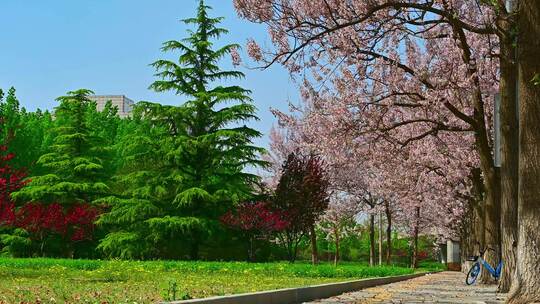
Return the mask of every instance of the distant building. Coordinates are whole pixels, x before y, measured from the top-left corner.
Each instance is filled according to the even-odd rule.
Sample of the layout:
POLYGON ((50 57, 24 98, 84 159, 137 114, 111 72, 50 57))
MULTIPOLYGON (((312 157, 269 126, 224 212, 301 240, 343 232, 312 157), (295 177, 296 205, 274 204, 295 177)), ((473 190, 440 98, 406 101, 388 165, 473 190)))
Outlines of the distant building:
POLYGON ((97 110, 102 111, 108 101, 111 101, 113 106, 116 106, 118 109, 118 114, 121 118, 130 117, 134 106, 135 102, 123 95, 96 95, 88 97, 97 103, 97 110))

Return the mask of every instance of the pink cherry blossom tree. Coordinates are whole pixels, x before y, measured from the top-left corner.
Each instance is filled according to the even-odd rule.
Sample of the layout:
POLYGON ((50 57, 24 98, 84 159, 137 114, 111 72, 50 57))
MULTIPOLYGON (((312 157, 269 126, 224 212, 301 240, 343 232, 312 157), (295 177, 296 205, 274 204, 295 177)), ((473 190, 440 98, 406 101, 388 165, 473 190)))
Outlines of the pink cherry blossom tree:
POLYGON ((356 217, 359 212, 359 206, 355 199, 355 198, 347 196, 347 194, 342 193, 340 194, 334 194, 331 199, 328 209, 322 217, 318 224, 319 229, 326 233, 326 240, 334 242, 335 247, 334 264, 337 265, 340 259, 340 250, 341 240, 349 235, 358 233, 356 226, 357 226, 356 217))
MULTIPOLYGON (((489 114, 490 102, 498 84, 498 62, 494 57, 500 53, 498 39, 505 34, 505 18, 510 15, 501 4, 478 5, 470 1, 349 1, 264 1, 236 0, 235 4, 241 16, 253 21, 267 23, 275 50, 261 50, 253 41, 249 46, 256 59, 267 65, 277 62, 284 64, 294 73, 313 72, 309 77, 313 82, 324 83, 330 78, 343 80, 332 84, 334 89, 350 101, 361 103, 357 106, 384 108, 376 111, 371 125, 379 134, 402 145, 444 132, 472 132, 478 162, 481 169, 485 199, 486 245, 498 245, 498 217, 497 206, 498 181, 491 153, 493 145, 490 134, 491 119, 489 114), (414 125, 413 132, 399 132, 404 138, 396 138, 393 130, 414 125), (403 108, 416 110, 402 113, 403 108)), ((488 260, 494 260, 494 256, 488 256, 488 260)))

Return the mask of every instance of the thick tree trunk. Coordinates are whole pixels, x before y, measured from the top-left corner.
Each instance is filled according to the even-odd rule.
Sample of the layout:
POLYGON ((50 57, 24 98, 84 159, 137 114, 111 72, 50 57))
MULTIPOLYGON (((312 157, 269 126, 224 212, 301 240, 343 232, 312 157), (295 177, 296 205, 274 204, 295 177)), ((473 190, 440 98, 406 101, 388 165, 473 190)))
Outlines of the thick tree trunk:
POLYGON ((370 231, 369 230, 370 246, 370 266, 374 266, 375 262, 375 216, 372 214, 370 214, 370 223, 369 227, 370 231))
POLYGON ((469 269, 470 263, 467 262, 467 258, 470 256, 475 255, 478 250, 477 242, 478 242, 480 238, 478 233, 479 231, 478 227, 482 225, 478 217, 478 213, 475 209, 475 207, 472 202, 471 202, 468 210, 462 223, 460 234, 460 249, 461 267, 462 271, 466 273, 469 269))
MULTIPOLYGON (((471 79, 471 98, 474 108, 472 118, 473 122, 472 125, 475 131, 475 141, 476 147, 480 161, 480 168, 482 172, 484 185, 485 195, 484 209, 485 213, 485 234, 484 245, 500 252, 500 181, 498 171, 494 166, 492 151, 492 146, 487 126, 484 97, 482 94, 481 83, 477 63, 471 51, 467 36, 461 27, 454 27, 454 38, 458 41, 458 45, 462 50, 462 61, 468 66, 467 73, 471 79)), ((498 262, 497 254, 490 250, 486 253, 485 258, 489 263, 494 264, 498 262)), ((495 282, 484 270, 481 279, 483 283, 493 283, 495 282)))
POLYGON ((315 225, 311 225, 310 230, 310 237, 312 253, 312 264, 314 265, 318 264, 318 254, 317 247, 316 236, 315 225))
POLYGON ((382 214, 380 210, 379 213, 379 265, 382 265, 383 255, 383 229, 382 214))
MULTIPOLYGON (((480 154, 482 171, 484 179, 485 195, 483 205, 483 226, 484 228, 482 241, 480 241, 482 248, 490 248, 494 250, 487 250, 484 256, 485 260, 492 265, 497 265, 500 258, 500 182, 498 169, 494 167, 490 151, 489 154, 480 154)), ((495 284, 496 281, 486 268, 483 266, 480 281, 484 284, 495 284)))
MULTIPOLYGON (((514 39, 511 37, 503 37, 504 41, 501 44, 501 76, 500 81, 501 103, 500 111, 501 121, 501 232, 502 258, 505 264, 503 268, 502 276, 499 282, 499 292, 507 293, 510 289, 516 262, 516 255, 518 239, 517 227, 518 215, 518 184, 519 136, 517 108, 517 91, 516 80, 517 70, 515 61, 515 49, 513 46, 514 39)), ((504 32, 511 32, 510 25, 505 26, 509 28, 504 32)))
MULTIPOLYGON (((498 168, 494 168, 493 158, 491 154, 491 149, 487 141, 487 136, 485 127, 480 127, 476 134, 477 140, 477 146, 479 147, 480 165, 482 171, 483 177, 485 194, 483 204, 483 224, 484 229, 481 242, 483 248, 491 248, 494 250, 487 250, 484 257, 486 261, 492 265, 496 265, 499 261, 500 249, 500 180, 498 168)), ((482 268, 481 281, 484 284, 496 284, 495 280, 489 273, 486 268, 482 268)), ((479 117, 478 121, 483 121, 479 117)))
MULTIPOLYGON (((488 250, 485 255, 485 260, 492 265, 497 264, 499 260, 500 248, 500 182, 498 169, 494 167, 493 158, 491 155, 491 148, 487 141, 487 135, 485 127, 478 127, 476 135, 476 144, 479 150, 480 164, 483 177, 485 195, 482 208, 484 212, 483 218, 484 228, 482 243, 483 247, 488 247, 495 250, 488 250)), ((485 284, 495 284, 496 282, 486 269, 482 268, 481 282, 485 284)), ((477 121, 484 122, 483 118, 478 117, 477 121)), ((483 106, 479 106, 482 108, 482 117, 484 117, 483 106)))
MULTIPOLYGON (((484 203, 484 211, 485 215, 484 220, 484 237, 483 248, 490 248, 493 250, 487 250, 484 256, 485 260, 492 265, 497 265, 500 259, 500 240, 499 236, 500 228, 500 207, 497 203, 498 199, 495 193, 497 188, 498 187, 494 187, 491 193, 487 193, 486 201, 484 203)), ((484 284, 496 284, 496 280, 485 267, 482 267, 481 282, 484 284)))
POLYGON ((477 240, 477 244, 475 244, 476 248, 475 254, 479 254, 480 249, 484 247, 485 247, 485 234, 486 230, 485 226, 486 224, 484 208, 484 202, 480 202, 476 209, 475 210, 477 217, 477 221, 479 224, 477 229, 476 230, 477 240))
POLYGON ((540 0, 521 0, 519 6, 518 29, 519 29, 518 44, 519 94, 519 176, 518 209, 519 229, 518 233, 519 245, 517 255, 517 265, 513 284, 507 303, 529 303, 540 302, 540 165, 540 83, 535 84, 533 78, 540 79, 540 0))
POLYGON ((385 201, 385 212, 387 221, 386 234, 386 241, 387 245, 386 250, 386 264, 389 265, 391 264, 392 244, 392 234, 391 236, 392 230, 392 216, 390 208, 389 203, 388 201, 385 201))
POLYGON ((463 246, 461 251, 462 265, 462 270, 466 272, 469 270, 470 263, 465 262, 467 257, 478 254, 479 250, 479 244, 483 243, 485 238, 484 235, 485 230, 484 227, 484 220, 485 212, 483 211, 484 191, 484 185, 482 181, 481 172, 479 169, 472 169, 470 177, 473 185, 472 192, 473 196, 470 198, 467 215, 467 219, 463 222, 462 233, 462 244, 463 246))

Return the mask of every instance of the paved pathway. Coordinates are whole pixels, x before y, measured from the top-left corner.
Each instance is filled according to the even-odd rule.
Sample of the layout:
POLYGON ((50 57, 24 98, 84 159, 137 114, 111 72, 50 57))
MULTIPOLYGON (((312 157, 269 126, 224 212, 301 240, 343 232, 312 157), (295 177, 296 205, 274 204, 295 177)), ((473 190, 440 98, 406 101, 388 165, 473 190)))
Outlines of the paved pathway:
POLYGON ((443 272, 432 274, 401 282, 369 288, 323 300, 319 300, 311 303, 328 304, 392 303, 474 303, 479 304, 483 303, 488 304, 504 303, 504 295, 496 294, 496 286, 489 286, 481 285, 467 286, 465 283, 465 274, 458 272, 443 272))

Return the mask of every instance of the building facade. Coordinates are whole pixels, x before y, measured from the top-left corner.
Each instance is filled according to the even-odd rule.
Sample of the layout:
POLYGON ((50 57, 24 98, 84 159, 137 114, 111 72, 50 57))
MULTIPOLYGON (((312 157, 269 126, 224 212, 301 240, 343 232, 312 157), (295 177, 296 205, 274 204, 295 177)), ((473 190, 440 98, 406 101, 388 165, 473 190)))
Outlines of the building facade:
POLYGON ((116 106, 118 109, 118 115, 122 118, 130 117, 134 106, 135 102, 123 95, 96 95, 88 97, 93 101, 97 102, 97 110, 102 111, 108 101, 111 101, 113 106, 116 106))

